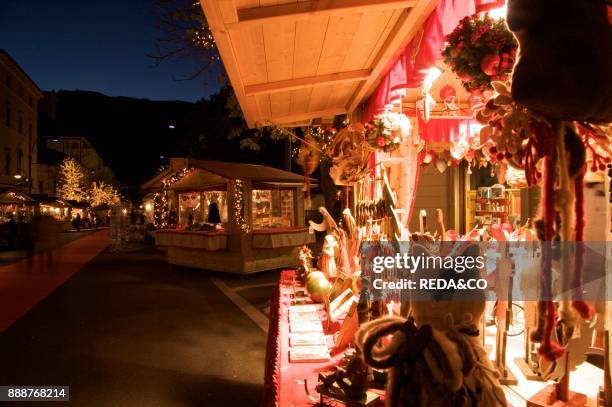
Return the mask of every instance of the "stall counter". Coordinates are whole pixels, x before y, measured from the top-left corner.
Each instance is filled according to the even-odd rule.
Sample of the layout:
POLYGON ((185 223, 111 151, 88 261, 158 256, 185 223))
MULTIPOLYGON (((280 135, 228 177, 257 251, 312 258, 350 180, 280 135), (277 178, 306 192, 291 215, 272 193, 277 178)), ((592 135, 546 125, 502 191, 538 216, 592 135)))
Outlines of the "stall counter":
POLYGON ((200 249, 209 251, 224 250, 227 246, 228 233, 225 231, 191 231, 179 229, 165 229, 156 232, 156 244, 160 247, 178 247, 192 249, 200 249))

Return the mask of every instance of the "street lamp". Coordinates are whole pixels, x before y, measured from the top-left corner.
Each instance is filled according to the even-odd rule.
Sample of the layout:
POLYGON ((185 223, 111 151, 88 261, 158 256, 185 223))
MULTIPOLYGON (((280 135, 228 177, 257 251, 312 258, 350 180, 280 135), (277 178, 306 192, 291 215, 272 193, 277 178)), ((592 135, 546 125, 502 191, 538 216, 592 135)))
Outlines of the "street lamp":
MULTIPOLYGON (((37 136, 33 141, 32 138, 32 133, 30 130, 28 137, 28 146, 29 144, 28 153, 28 175, 26 179, 28 183, 28 194, 32 194, 32 154, 34 150, 40 141, 46 138, 37 136)), ((20 174, 19 178, 18 178, 16 173, 14 177, 18 179, 23 178, 23 171, 19 170, 20 174)), ((57 139, 55 136, 52 140, 57 139)))

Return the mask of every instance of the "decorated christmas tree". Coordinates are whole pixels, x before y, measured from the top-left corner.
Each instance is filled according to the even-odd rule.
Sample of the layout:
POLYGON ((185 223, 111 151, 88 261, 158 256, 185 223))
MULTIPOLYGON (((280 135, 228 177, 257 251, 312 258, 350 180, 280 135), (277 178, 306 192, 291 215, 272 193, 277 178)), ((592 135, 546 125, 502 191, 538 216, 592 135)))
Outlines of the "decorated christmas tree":
POLYGON ((86 196, 85 183, 85 172, 79 163, 74 158, 68 157, 65 158, 60 167, 60 172, 58 182, 58 195, 61 199, 80 201, 85 200, 86 196))

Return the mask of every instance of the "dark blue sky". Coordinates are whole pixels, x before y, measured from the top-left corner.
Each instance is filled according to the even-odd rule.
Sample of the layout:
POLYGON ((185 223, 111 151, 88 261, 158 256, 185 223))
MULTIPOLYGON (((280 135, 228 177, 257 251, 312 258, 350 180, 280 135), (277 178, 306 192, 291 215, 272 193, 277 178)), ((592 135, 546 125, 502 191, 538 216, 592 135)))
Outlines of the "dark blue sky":
POLYGON ((178 82, 173 79, 184 77, 197 69, 197 60, 169 60, 157 68, 147 54, 154 53, 157 21, 152 0, 83 0, 79 1, 63 0, 0 0, 0 48, 5 49, 43 90, 75 89, 96 91, 113 96, 127 96, 157 100, 176 100, 195 101, 216 92, 219 86, 215 77, 178 82))

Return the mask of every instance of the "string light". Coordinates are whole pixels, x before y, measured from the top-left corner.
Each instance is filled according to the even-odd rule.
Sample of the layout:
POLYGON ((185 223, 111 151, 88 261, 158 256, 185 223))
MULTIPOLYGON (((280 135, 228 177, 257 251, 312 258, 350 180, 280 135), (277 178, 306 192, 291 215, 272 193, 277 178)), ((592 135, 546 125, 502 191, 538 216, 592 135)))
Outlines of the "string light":
MULTIPOLYGON (((325 129, 319 126, 317 127, 311 127, 306 130, 308 135, 310 135, 316 142, 314 146, 317 149, 322 153, 321 156, 320 161, 330 158, 328 156, 328 152, 338 132, 337 128, 330 127, 325 129)), ((299 155, 299 146, 295 146, 292 150, 292 157, 295 158, 299 155)), ((305 142, 302 138, 300 141, 305 142)))
POLYGON ((250 232, 250 228, 246 221, 244 217, 244 196, 243 181, 238 179, 237 179, 233 181, 234 183, 234 187, 233 189, 234 193, 233 206, 234 214, 236 222, 243 234, 247 234, 250 232))
POLYGON ((163 191, 154 193, 154 223, 157 228, 165 228, 169 226, 169 216, 170 218, 169 201, 168 188, 188 175, 194 172, 196 168, 190 167, 186 167, 171 176, 163 180, 162 181, 163 191))

